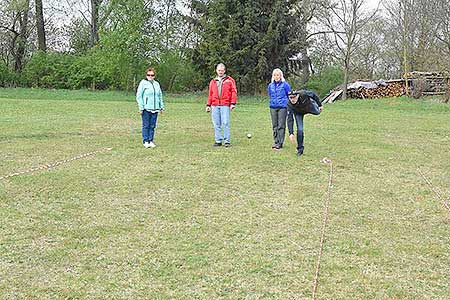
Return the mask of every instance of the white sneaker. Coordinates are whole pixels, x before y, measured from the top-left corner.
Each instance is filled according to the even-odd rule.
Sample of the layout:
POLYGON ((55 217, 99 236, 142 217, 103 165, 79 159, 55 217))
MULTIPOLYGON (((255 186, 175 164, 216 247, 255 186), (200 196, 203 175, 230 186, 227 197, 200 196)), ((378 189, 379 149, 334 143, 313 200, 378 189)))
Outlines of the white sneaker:
POLYGON ((151 140, 149 143, 149 147, 151 148, 155 148, 156 146, 151 140))
POLYGON ((147 148, 151 147, 149 142, 146 142, 143 144, 145 148, 147 148))

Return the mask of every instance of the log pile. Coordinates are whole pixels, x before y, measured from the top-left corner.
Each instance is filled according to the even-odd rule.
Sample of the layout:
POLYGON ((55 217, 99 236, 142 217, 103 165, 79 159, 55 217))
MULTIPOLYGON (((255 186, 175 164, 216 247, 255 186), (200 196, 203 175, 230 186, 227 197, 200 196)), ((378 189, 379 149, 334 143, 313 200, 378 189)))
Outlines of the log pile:
MULTIPOLYGON (((450 95, 450 73, 444 72, 410 72, 406 74, 405 79, 369 81, 356 81, 347 85, 347 98, 366 99, 389 97, 398 97, 407 94, 413 97, 418 98, 424 95, 443 95, 447 93, 450 95), (406 91, 406 79, 408 82, 408 91, 406 91)), ((342 97, 343 89, 341 85, 332 91, 321 101, 324 103, 331 103, 338 100, 342 97)))
POLYGON ((406 74, 406 77, 410 83, 410 90, 411 94, 418 94, 419 98, 422 95, 443 95, 448 91, 450 82, 450 74, 446 72, 410 72, 406 74))
MULTIPOLYGON (((367 99, 389 97, 398 97, 406 94, 405 81, 400 79, 398 80, 392 80, 384 81, 386 80, 370 81, 357 81, 352 83, 347 86, 347 98, 363 99, 367 99)), ((322 100, 323 103, 331 103, 338 100, 342 97, 342 87, 337 88, 322 100)))
POLYGON ((360 87, 356 89, 348 89, 348 97, 353 98, 360 99, 373 98, 396 97, 401 96, 405 94, 405 82, 401 80, 393 80, 391 81, 384 81, 383 84, 379 84, 375 87, 370 88, 360 87))

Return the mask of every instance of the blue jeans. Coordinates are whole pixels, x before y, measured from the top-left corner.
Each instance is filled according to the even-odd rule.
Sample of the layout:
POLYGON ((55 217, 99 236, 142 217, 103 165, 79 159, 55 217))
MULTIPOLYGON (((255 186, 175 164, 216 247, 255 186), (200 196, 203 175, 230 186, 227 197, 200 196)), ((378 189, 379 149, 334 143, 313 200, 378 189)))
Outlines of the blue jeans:
POLYGON ((145 110, 142 113, 142 135, 143 143, 153 141, 157 120, 158 114, 158 112, 153 113, 145 110))
MULTIPOLYGON (((295 121, 297 126, 297 151, 299 152, 303 152, 304 150, 304 126, 303 124, 304 114, 302 114, 294 112, 295 121)), ((316 102, 312 101, 312 109, 311 114, 315 115, 319 115, 321 111, 319 107, 316 102)))
POLYGON ((220 143, 223 141, 226 143, 230 143, 230 106, 212 106, 212 120, 214 127, 215 138, 215 142, 220 143), (222 133, 222 128, 223 130, 223 136, 222 133))
POLYGON ((297 127, 297 151, 299 152, 303 152, 304 148, 304 135, 303 124, 304 114, 294 113, 295 120, 297 127))

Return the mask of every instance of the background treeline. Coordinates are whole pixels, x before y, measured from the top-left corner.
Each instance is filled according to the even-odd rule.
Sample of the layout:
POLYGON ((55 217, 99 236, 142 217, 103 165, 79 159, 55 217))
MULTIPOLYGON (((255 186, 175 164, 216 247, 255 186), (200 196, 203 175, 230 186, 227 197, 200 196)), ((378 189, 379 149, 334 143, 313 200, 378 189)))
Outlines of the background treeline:
POLYGON ((150 65, 157 68, 158 78, 165 91, 178 92, 204 90, 217 62, 224 62, 238 84, 240 92, 251 94, 264 92, 272 70, 277 67, 281 68, 293 87, 309 87, 324 95, 331 87, 356 79, 400 78, 407 71, 435 71, 450 70, 450 0, 384 0, 380 7, 369 7, 366 0, 270 0, 266 1, 226 0, 78 0, 0 0, 0 86, 12 88, 16 86, 77 89, 81 88, 134 90, 146 67, 150 65))

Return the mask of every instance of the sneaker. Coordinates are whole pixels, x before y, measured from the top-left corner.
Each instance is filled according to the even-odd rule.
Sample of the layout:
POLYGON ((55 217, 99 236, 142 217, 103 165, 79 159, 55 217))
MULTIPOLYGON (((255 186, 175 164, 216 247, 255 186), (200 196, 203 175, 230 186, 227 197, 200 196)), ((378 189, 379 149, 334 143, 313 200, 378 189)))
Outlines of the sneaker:
POLYGON ((225 147, 229 147, 232 145, 228 142, 225 142, 224 145, 225 147))
POLYGON ((272 147, 272 149, 275 149, 276 148, 276 144, 273 144, 272 147))
POLYGON ((149 143, 149 147, 151 148, 155 148, 157 146, 152 142, 154 141, 150 141, 149 143))
POLYGON ((299 156, 303 155, 303 151, 297 151, 296 155, 299 156))
POLYGON ((212 145, 215 147, 223 146, 222 145, 222 143, 220 142, 216 142, 212 145))
POLYGON ((146 148, 149 148, 150 146, 149 142, 144 142, 143 146, 146 148))
POLYGON ((274 149, 277 150, 281 150, 281 146, 278 144, 276 144, 274 149))

